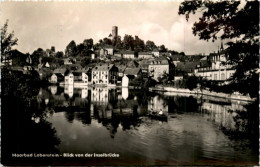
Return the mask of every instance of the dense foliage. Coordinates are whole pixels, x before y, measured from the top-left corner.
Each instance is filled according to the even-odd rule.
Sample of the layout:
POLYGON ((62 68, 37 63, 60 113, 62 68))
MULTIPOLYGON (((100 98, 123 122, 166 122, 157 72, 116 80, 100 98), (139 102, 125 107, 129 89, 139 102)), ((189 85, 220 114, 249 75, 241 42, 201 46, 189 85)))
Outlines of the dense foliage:
POLYGON ((247 91, 247 87, 244 87, 246 82, 250 85, 255 85, 255 79, 256 69, 259 65, 259 2, 255 0, 253 1, 246 1, 244 4, 240 1, 186 1, 182 3, 179 7, 179 15, 185 15, 188 21, 190 14, 201 13, 203 14, 199 19, 199 21, 194 23, 192 31, 194 35, 198 35, 200 39, 204 40, 208 40, 210 39, 214 42, 217 38, 224 39, 230 39, 230 42, 227 42, 226 55, 228 59, 228 63, 235 65, 236 71, 233 77, 232 83, 237 90, 238 91, 245 94, 252 92, 258 92, 258 87, 250 88, 255 90, 252 90, 247 91))

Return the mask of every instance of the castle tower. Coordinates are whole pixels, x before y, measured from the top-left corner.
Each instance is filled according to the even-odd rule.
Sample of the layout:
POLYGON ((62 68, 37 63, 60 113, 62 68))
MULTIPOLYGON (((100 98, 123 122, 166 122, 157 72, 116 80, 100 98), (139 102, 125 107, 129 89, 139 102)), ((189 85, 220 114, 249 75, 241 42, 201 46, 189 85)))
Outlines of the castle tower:
POLYGON ((118 27, 117 26, 113 26, 112 29, 112 36, 113 40, 115 38, 117 38, 118 34, 118 27))

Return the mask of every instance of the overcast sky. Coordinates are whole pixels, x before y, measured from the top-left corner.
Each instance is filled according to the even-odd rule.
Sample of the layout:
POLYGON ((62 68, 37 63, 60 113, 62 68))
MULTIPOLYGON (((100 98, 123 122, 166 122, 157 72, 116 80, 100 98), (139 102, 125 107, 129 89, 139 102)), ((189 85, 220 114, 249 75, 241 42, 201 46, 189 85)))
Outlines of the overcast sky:
POLYGON ((100 39, 107 37, 112 30, 112 26, 118 26, 119 34, 122 38, 126 34, 137 36, 145 41, 150 40, 154 41, 156 45, 160 45, 164 44, 167 48, 175 50, 180 52, 183 51, 187 54, 192 54, 203 53, 207 54, 217 50, 220 45, 220 40, 214 43, 200 40, 192 34, 192 26, 199 16, 193 16, 187 23, 183 15, 178 16, 178 9, 180 2, 175 1, 169 2, 104 2, 87 2, 1 2, 1 25, 9 18, 9 31, 13 30, 18 40, 18 44, 17 49, 23 52, 32 52, 38 48, 46 49, 55 46, 57 51, 64 51, 68 43, 73 39, 77 44, 83 42, 84 39, 93 38, 95 44, 100 39))

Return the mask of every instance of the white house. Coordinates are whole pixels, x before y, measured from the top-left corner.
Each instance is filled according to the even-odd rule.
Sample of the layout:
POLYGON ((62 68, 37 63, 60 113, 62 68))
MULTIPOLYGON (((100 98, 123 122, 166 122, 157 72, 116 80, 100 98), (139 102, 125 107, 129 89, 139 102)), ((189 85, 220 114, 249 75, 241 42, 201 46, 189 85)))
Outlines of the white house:
POLYGON ((235 71, 234 67, 226 63, 227 60, 225 54, 220 52, 221 53, 211 54, 209 57, 210 60, 202 60, 199 66, 198 64, 194 72, 195 74, 195 76, 199 76, 205 78, 209 80, 224 81, 225 81, 231 77, 232 77, 235 72, 235 71))
POLYGON ((73 73, 69 72, 71 73, 69 73, 66 75, 65 76, 65 85, 73 85, 74 83, 74 77, 73 73))
POLYGON ((156 80, 164 74, 169 74, 169 63, 167 59, 163 57, 160 57, 153 60, 150 60, 150 62, 148 66, 148 72, 149 76, 150 76, 156 80))
POLYGON ((122 79, 122 87, 128 87, 129 83, 129 79, 124 73, 124 77, 122 79))
POLYGON ((147 52, 139 52, 138 55, 138 59, 148 59, 153 58, 153 53, 147 52))
POLYGON ((50 78, 49 82, 52 83, 58 83, 64 81, 64 76, 63 75, 59 73, 54 73, 56 74, 53 74, 50 78))
POLYGON ((122 57, 126 59, 134 59, 135 58, 134 51, 122 51, 124 52, 120 52, 122 53, 122 57))
POLYGON ((154 49, 152 52, 152 53, 155 57, 159 57, 160 55, 160 53, 158 49, 154 49))
POLYGON ((111 64, 99 64, 101 65, 96 65, 92 70, 92 84, 99 85, 104 85, 115 84, 117 83, 118 75, 118 69, 115 65, 111 64))

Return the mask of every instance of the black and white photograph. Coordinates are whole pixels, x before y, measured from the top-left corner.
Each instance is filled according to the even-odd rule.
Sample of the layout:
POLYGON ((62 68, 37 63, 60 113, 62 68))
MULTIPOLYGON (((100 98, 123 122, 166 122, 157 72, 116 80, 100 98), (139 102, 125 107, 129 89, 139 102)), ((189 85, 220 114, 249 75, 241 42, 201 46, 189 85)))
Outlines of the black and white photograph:
POLYGON ((259 4, 258 0, 224 1, 219 0, 195 1, 164 0, 160 1, 144 0, 139 1, 133 0, 89 0, 67 1, 52 0, 48 1, 0 1, 1 53, 1 156, 1 165, 6 166, 204 166, 259 166, 259 160, 259 4))

